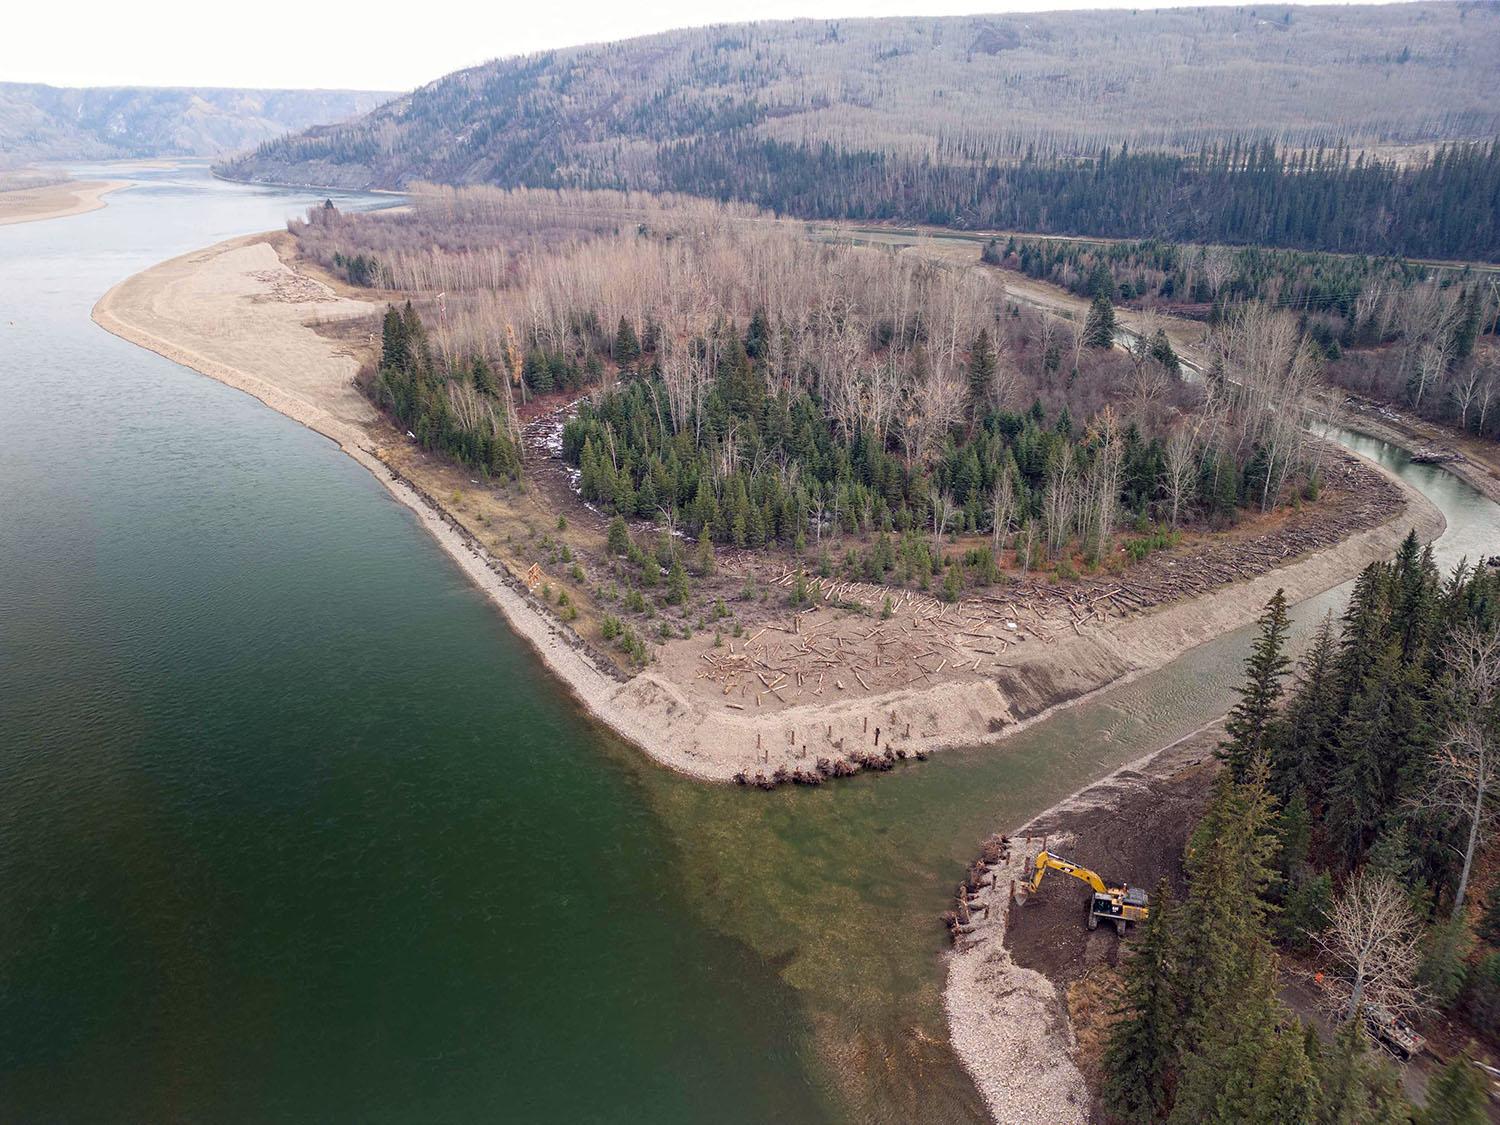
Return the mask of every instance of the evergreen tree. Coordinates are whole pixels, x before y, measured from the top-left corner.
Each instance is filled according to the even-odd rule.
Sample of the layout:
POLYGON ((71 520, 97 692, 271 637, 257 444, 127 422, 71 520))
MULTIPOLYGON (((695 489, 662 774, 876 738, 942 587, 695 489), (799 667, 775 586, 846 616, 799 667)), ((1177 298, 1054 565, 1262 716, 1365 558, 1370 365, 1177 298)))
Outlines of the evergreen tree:
POLYGON ((1148 354, 1174 376, 1181 375, 1181 363, 1164 330, 1159 328, 1151 338, 1148 354))
POLYGON ((1318 1125, 1409 1125, 1411 1109, 1400 1095, 1397 1080, 1390 1066, 1368 1052, 1366 1037, 1357 1018, 1340 1025, 1329 1048, 1322 1055, 1320 1066, 1320 1099, 1315 1119, 1318 1125))
POLYGON ((381 367, 403 371, 408 365, 409 359, 406 328, 401 316, 394 307, 388 305, 383 320, 381 367))
POLYGON ((636 332, 627 318, 621 315, 614 341, 613 354, 618 365, 623 369, 632 369, 641 356, 641 347, 636 332))
POLYGON ((1189 891, 1178 911, 1173 940, 1172 964, 1175 990, 1181 998, 1185 1043, 1199 1043, 1212 1022, 1223 992, 1240 986, 1249 975, 1244 961, 1264 931, 1268 911, 1267 892, 1274 878, 1274 800, 1264 787, 1264 768, 1259 766, 1245 783, 1236 783, 1226 770, 1216 782, 1213 798, 1192 835, 1184 865, 1189 891))
POLYGON ((1239 689, 1240 701, 1230 713, 1225 725, 1227 737, 1219 748, 1218 754, 1228 765, 1236 780, 1244 781, 1253 763, 1264 758, 1269 761, 1271 745, 1270 734, 1278 703, 1283 693, 1282 680, 1289 664, 1284 652, 1289 625, 1285 592, 1279 588, 1268 603, 1259 620, 1259 635, 1246 662, 1246 683, 1239 689))
POLYGON ((608 526, 607 537, 607 550, 614 555, 625 555, 629 553, 631 545, 628 529, 623 518, 616 516, 608 526))
POLYGON ((1287 1026, 1288 1016, 1277 998, 1275 958, 1264 938, 1255 936, 1221 981, 1196 1030, 1191 1049, 1184 1051, 1181 1080, 1168 1121, 1172 1125, 1240 1125, 1245 1122, 1299 1124, 1309 1121, 1317 1103, 1317 1083, 1303 1045, 1300 1028, 1287 1026))
POLYGON ((987 328, 982 328, 971 346, 969 366, 970 392, 972 401, 977 405, 987 402, 992 391, 994 378, 997 367, 996 355, 987 328))
POLYGON ((1285 801, 1297 790, 1321 797, 1328 785, 1331 753, 1330 742, 1334 735, 1337 712, 1337 687, 1334 668, 1336 650, 1331 616, 1326 614, 1299 666, 1296 690, 1276 727, 1271 749, 1273 790, 1285 801))
POLYGON ((1163 879, 1152 896, 1149 918, 1124 966, 1124 979, 1105 1059, 1105 1100, 1112 1116, 1128 1123, 1155 1121, 1167 1108, 1165 1081, 1176 1060, 1178 998, 1174 994, 1169 964, 1172 911, 1170 883, 1163 879))
POLYGON ((1481 1125, 1488 1120, 1486 1111, 1487 1101, 1486 1083, 1477 1068, 1473 1066, 1469 1053, 1466 1049, 1454 1057, 1428 1086, 1426 1103, 1416 1114, 1414 1125, 1481 1125))
POLYGON ((674 556, 668 575, 666 600, 669 604, 680 605, 687 601, 689 594, 689 583, 687 574, 680 558, 674 556))
POLYGON ((1392 643, 1380 654, 1349 707, 1336 744, 1333 778, 1329 793, 1326 826, 1330 842, 1340 850, 1346 870, 1359 863, 1390 803, 1384 758, 1395 734, 1392 704, 1395 683, 1399 675, 1399 648, 1392 643))
POLYGON ((1101 293, 1092 300, 1085 322, 1083 333, 1083 341, 1086 346, 1097 349, 1108 349, 1113 347, 1116 331, 1116 320, 1113 305, 1108 296, 1101 293))
POLYGON ((747 329, 744 345, 747 355, 755 361, 764 357, 770 341, 770 327, 765 309, 757 307, 754 311, 747 329))
POLYGON ((488 395, 495 395, 499 388, 489 367, 482 357, 476 357, 471 368, 471 377, 476 390, 488 395))

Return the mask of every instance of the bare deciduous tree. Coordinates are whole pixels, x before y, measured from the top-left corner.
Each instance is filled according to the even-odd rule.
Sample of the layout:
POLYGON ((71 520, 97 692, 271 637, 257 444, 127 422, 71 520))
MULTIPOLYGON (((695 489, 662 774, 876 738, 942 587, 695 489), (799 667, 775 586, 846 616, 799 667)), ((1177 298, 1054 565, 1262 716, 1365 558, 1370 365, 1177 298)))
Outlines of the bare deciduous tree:
POLYGON ((1414 980, 1421 960, 1422 931, 1405 891, 1391 879, 1364 870, 1352 878, 1331 907, 1328 926, 1316 939, 1334 971, 1326 979, 1328 1003, 1340 1018, 1352 1019, 1362 1007, 1379 1006, 1400 1017, 1421 1007, 1421 994, 1414 980))
POLYGON ((1015 495, 1013 482, 1010 473, 1002 473, 994 486, 991 498, 991 505, 993 554, 998 559, 1008 536, 1015 509, 1015 495))
POLYGON ((1465 828, 1461 872, 1454 898, 1453 917, 1457 918, 1463 909, 1475 854, 1500 811, 1495 800, 1500 782, 1500 748, 1494 744, 1495 704, 1500 692, 1500 629, 1482 630, 1470 623, 1457 631, 1442 650, 1454 691, 1454 707, 1445 738, 1434 756, 1430 781, 1413 800, 1414 805, 1444 817, 1451 824, 1465 828))
POLYGON ((941 553, 942 539, 953 512, 954 502, 951 494, 935 485, 931 485, 928 496, 930 504, 933 528, 933 552, 936 557, 941 553))
POLYGON ((1219 245, 1205 247, 1203 251, 1203 265, 1204 277, 1208 284, 1212 294, 1217 297, 1223 287, 1232 278, 1234 267, 1233 252, 1227 247, 1219 245))
POLYGON ((1172 432, 1165 446, 1164 462, 1166 493, 1171 525, 1175 530, 1191 498, 1198 478, 1200 461, 1197 440, 1197 427, 1181 424, 1172 432))

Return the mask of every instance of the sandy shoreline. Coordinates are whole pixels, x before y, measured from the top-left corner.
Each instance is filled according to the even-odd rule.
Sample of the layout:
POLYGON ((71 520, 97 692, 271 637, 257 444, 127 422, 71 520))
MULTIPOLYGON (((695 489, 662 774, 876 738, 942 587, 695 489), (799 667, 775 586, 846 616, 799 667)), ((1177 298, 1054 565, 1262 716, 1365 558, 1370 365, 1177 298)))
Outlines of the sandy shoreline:
POLYGON ((592 716, 670 768, 705 780, 728 781, 737 773, 811 767, 813 757, 847 755, 849 747, 870 749, 870 729, 883 725, 911 753, 991 743, 1064 707, 1161 665, 1193 647, 1252 620, 1277 586, 1296 602, 1342 582, 1371 560, 1388 555, 1410 525, 1429 538, 1441 529, 1441 517, 1423 497, 1406 487, 1408 510, 1333 547, 1197 599, 1126 617, 1101 628, 1030 646, 1022 670, 1051 707, 1004 697, 994 681, 975 676, 905 690, 846 694, 832 702, 791 705, 771 711, 737 710, 679 682, 687 658, 672 656, 625 680, 541 605, 460 521, 401 479, 383 459, 378 416, 351 383, 360 361, 351 351, 315 331, 313 321, 372 315, 379 306, 339 296, 325 284, 287 268, 265 236, 249 236, 200 250, 148 269, 111 289, 94 307, 95 322, 118 335, 247 393, 332 439, 376 476, 488 596, 592 716))
POLYGON ((70 181, 33 188, 25 188, 0 193, 0 225, 46 220, 85 213, 103 208, 106 204, 104 196, 131 183, 127 180, 108 180, 104 181, 70 181))

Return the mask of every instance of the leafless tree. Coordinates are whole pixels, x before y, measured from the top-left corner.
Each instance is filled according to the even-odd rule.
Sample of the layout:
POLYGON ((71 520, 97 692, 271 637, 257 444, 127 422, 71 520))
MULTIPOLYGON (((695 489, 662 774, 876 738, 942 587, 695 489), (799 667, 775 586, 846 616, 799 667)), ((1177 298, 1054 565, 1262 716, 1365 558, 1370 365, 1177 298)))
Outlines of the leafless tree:
POLYGON ((1451 394, 1459 413, 1460 428, 1467 431, 1469 424, 1469 415, 1478 397, 1487 373, 1484 366, 1480 362, 1472 361, 1456 370, 1451 389, 1451 394))
POLYGON ((1494 732, 1496 700, 1500 695, 1500 627, 1485 631, 1470 623, 1460 628, 1443 648, 1443 657, 1453 685, 1454 703, 1445 738, 1434 756, 1430 780, 1412 800, 1415 806, 1435 813, 1465 830, 1461 872, 1454 898, 1453 917, 1458 918, 1464 905, 1475 853, 1481 847, 1500 810, 1495 799, 1500 782, 1500 747, 1496 747, 1494 732))
POLYGON ((1117 519, 1124 464, 1124 445, 1117 416, 1112 407, 1106 406, 1095 417, 1089 426, 1088 437, 1094 448, 1094 454, 1085 485, 1085 508, 1082 529, 1086 546, 1097 559, 1104 554, 1117 519))
POLYGON ((928 497, 931 511, 933 530, 933 552, 935 557, 941 555, 942 539, 952 515, 954 503, 952 496, 948 491, 941 489, 935 484, 929 487, 928 497))
POLYGON ((1233 252, 1227 247, 1220 245, 1204 247, 1203 256, 1204 277, 1208 284, 1213 295, 1217 297, 1225 284, 1232 278, 1234 269, 1233 252))
POLYGON ((1164 458, 1165 480, 1171 527, 1176 529, 1191 497, 1199 474, 1200 458, 1197 440, 1197 427, 1183 422, 1173 431, 1165 445, 1164 458))
POLYGON ((1352 877, 1333 904, 1327 927, 1316 939, 1334 971, 1326 979, 1329 1005, 1341 1019, 1353 1019, 1362 1007, 1379 1006, 1400 1017, 1421 1008, 1421 994, 1414 980, 1422 957, 1422 931, 1405 891, 1390 878, 1364 870, 1352 877))
POLYGON ((1008 535, 1015 510, 1015 492, 1011 476, 1008 472, 1001 474, 994 487, 991 498, 992 534, 992 552, 998 560, 1008 535))
POLYGON ((1072 445, 1065 441, 1058 446, 1054 452, 1043 504, 1048 557, 1055 557, 1072 534, 1077 514, 1078 502, 1078 474, 1072 445))

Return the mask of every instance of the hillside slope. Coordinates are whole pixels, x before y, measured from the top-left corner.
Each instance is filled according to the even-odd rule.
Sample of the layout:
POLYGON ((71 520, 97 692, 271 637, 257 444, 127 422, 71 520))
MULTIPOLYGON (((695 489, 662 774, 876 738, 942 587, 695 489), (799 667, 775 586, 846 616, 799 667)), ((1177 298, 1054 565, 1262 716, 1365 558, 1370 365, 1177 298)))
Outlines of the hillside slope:
POLYGON ((1027 153, 1093 156, 1106 144, 1184 152, 1232 134, 1297 147, 1343 142, 1387 150, 1445 139, 1482 139, 1500 132, 1500 111, 1486 93, 1500 69, 1500 13, 1493 4, 1424 3, 1361 7, 1291 7, 758 23, 690 30, 494 62, 447 76, 350 123, 271 142, 223 169, 236 178, 396 188, 414 180, 562 186, 669 188, 755 195, 738 185, 716 191, 708 161, 729 147, 772 146, 792 154, 767 166, 767 175, 782 175, 803 154, 830 151, 847 160, 877 163, 891 159, 956 166, 1015 160, 1027 153))
POLYGON ((33 84, 0 83, 0 165, 36 160, 166 156, 217 156, 238 151, 291 131, 367 113, 392 96, 388 93, 358 91, 127 87, 99 88, 63 88, 33 84))

